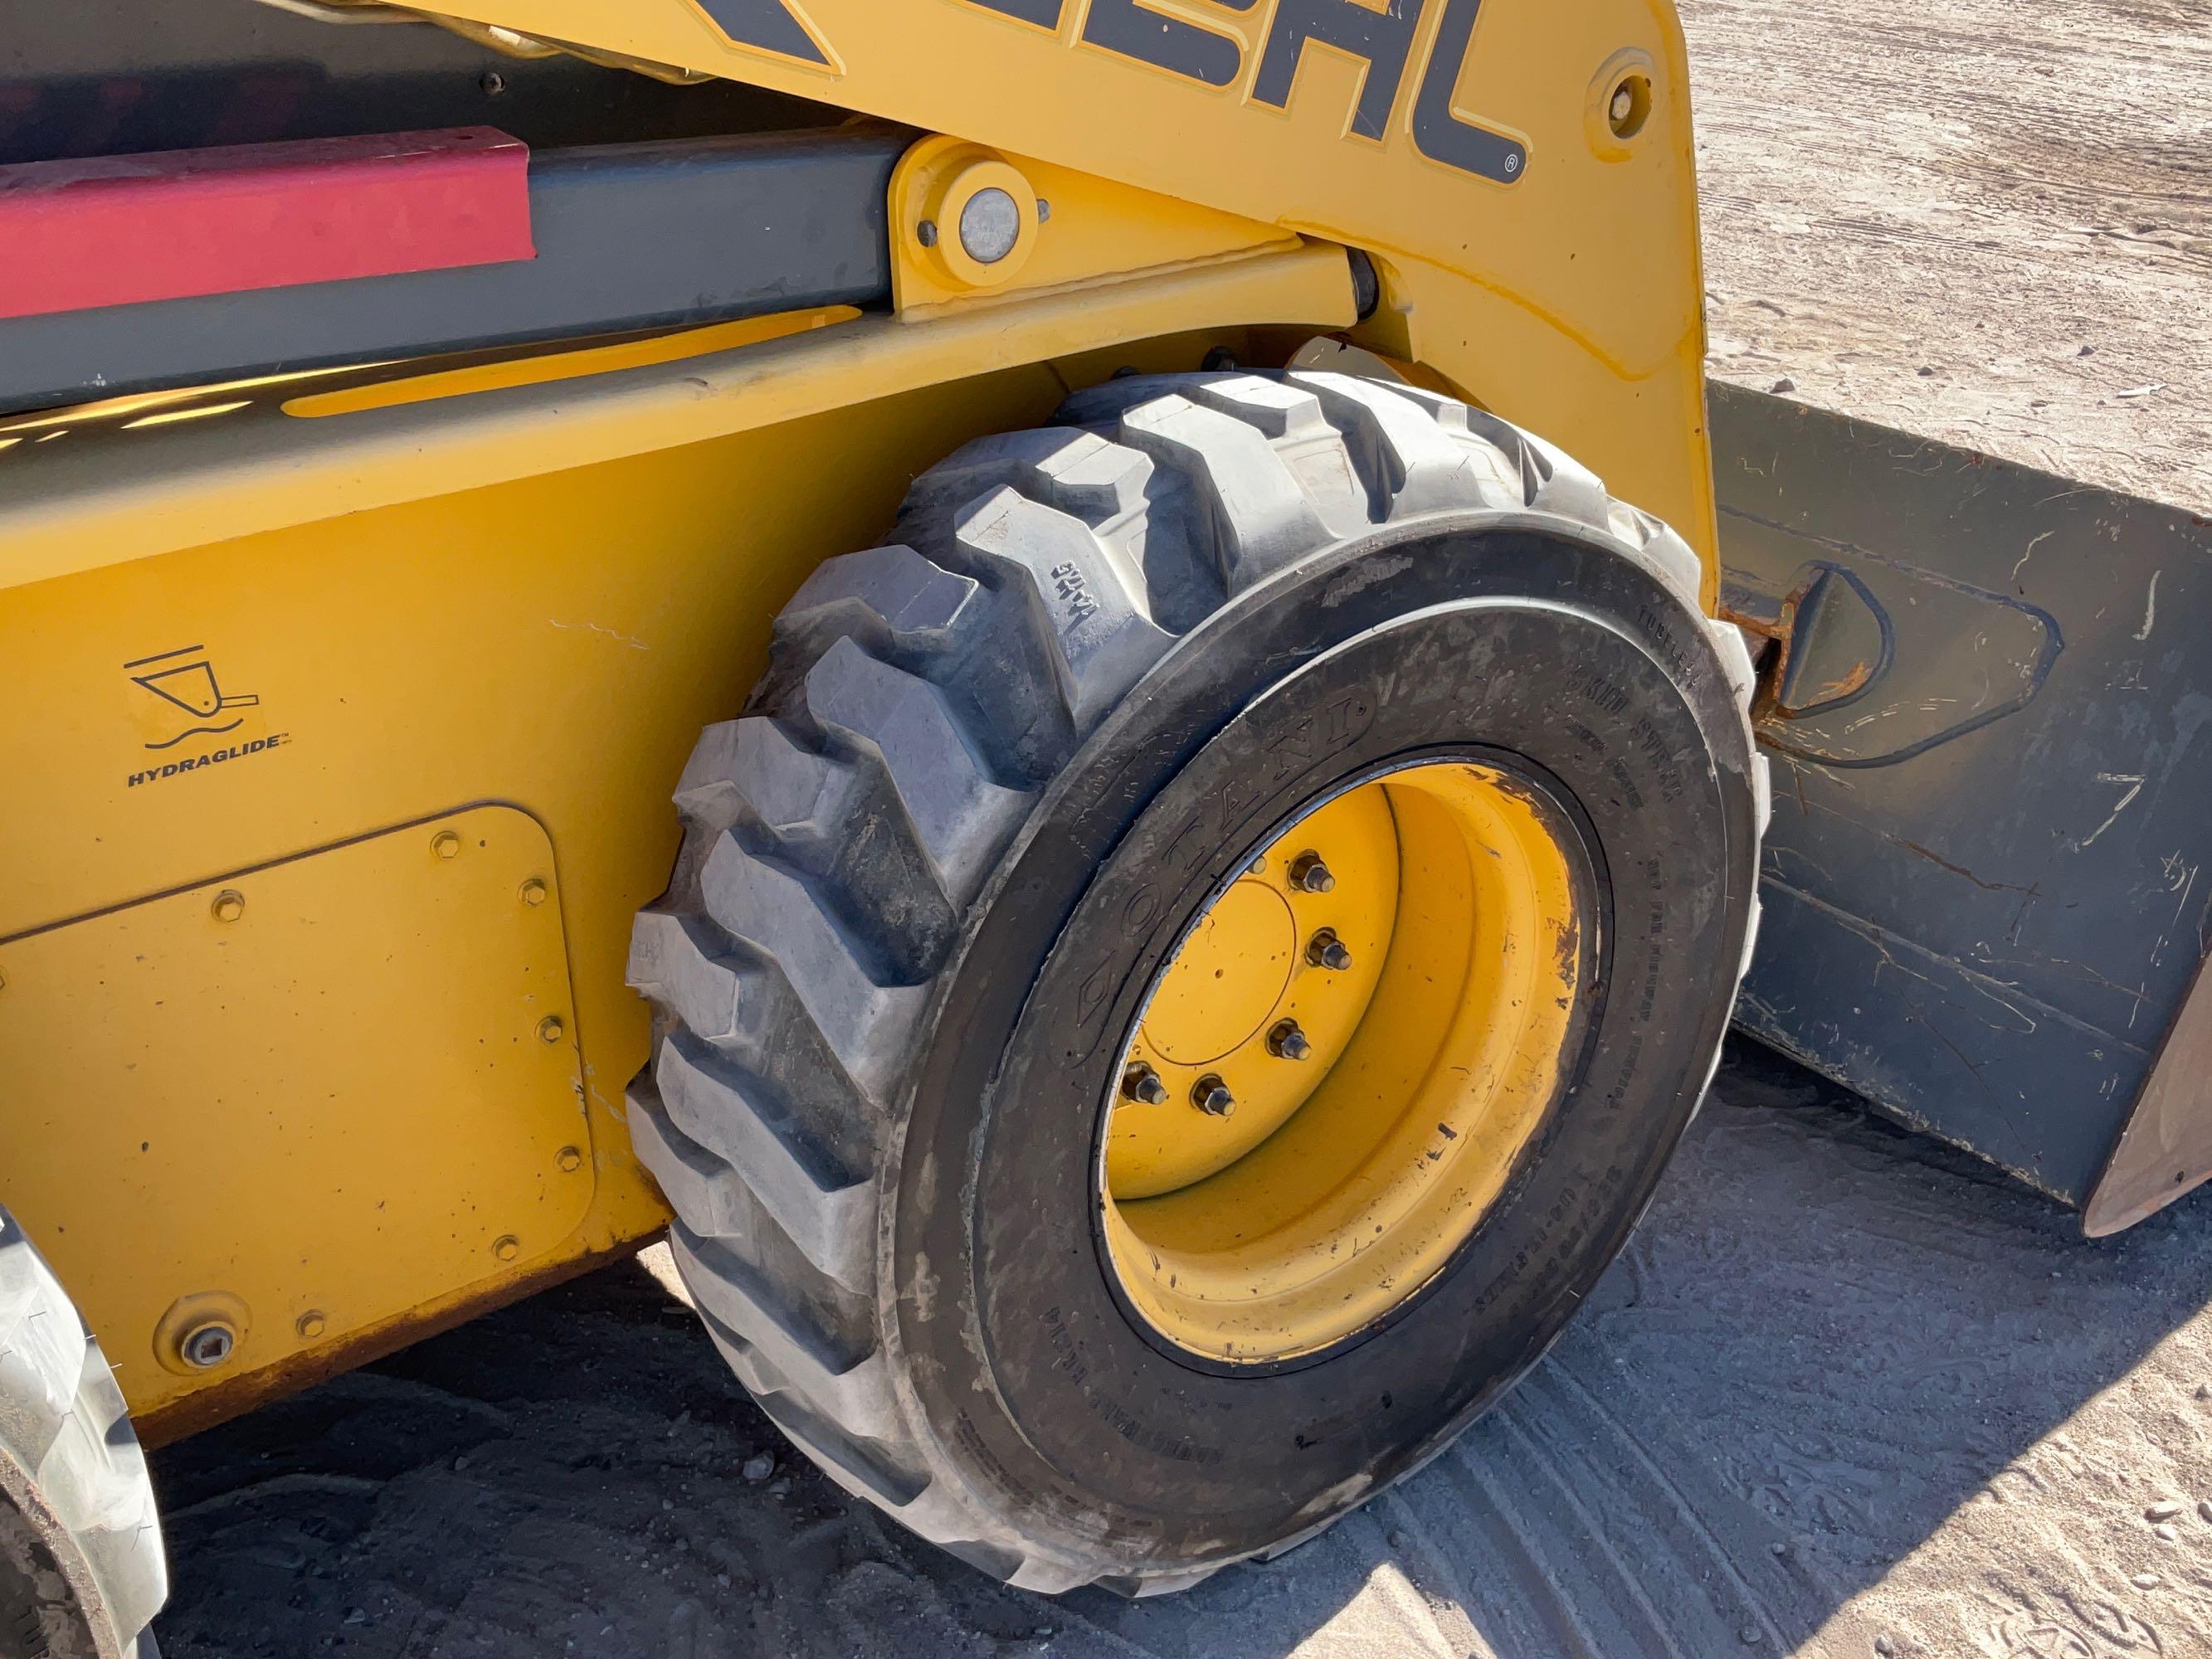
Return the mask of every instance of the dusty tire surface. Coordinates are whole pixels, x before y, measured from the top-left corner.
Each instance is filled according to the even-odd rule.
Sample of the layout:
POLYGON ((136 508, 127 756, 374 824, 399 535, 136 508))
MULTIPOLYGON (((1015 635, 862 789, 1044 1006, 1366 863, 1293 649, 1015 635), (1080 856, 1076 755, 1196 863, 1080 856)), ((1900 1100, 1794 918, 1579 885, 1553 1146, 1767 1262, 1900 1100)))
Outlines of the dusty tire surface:
POLYGON ((991 1575, 1029 1589, 1170 1590, 1308 1536, 1431 1457, 1540 1355, 1626 1237, 1709 1080, 1756 922, 1753 879, 1767 788, 1744 720, 1752 671, 1738 635, 1698 613, 1697 560, 1680 539, 1553 448, 1485 414, 1425 392, 1331 374, 1131 378, 1075 395, 1054 428, 976 441, 918 479, 886 545, 826 562, 779 617, 769 671, 744 717, 707 732, 676 793, 688 830, 668 895, 638 921, 629 976, 656 1005, 656 1056, 629 1099, 635 1144, 678 1212, 673 1254, 715 1341, 767 1413, 837 1482, 991 1575), (1267 1374, 1212 1375, 1146 1342, 1113 1298, 1090 1213, 1097 1130, 1117 1059, 1112 1036, 1212 884, 1315 791, 1396 756, 1504 748, 1559 783, 1603 874, 1604 996, 1539 1141, 1453 1264, 1370 1339, 1267 1374))
POLYGON ((167 1567, 150 1480, 112 1370, 52 1273, 13 1217, 0 1210, 0 1655, 15 1659, 153 1659, 155 1644, 147 1627, 167 1595, 167 1567))

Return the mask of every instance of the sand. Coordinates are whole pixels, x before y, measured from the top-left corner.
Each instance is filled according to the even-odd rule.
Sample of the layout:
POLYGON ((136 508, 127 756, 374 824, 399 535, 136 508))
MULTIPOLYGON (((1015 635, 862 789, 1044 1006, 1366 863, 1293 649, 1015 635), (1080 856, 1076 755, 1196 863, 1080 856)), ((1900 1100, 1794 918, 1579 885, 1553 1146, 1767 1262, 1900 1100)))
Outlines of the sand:
POLYGON ((1898 428, 2203 513, 2212 507, 2212 7, 2185 0, 1682 0, 1692 56, 1705 240, 1711 370, 1723 378, 1898 428))
POLYGON ((1273 1565, 1232 1569, 1187 1595, 1133 1604, 1093 1591, 1055 1601, 1005 1589, 901 1533, 794 1456, 726 1373, 669 1286, 664 1252, 604 1272, 156 1455, 179 1589, 159 1627, 167 1659, 589 1655, 597 1659, 732 1659, 749 1655, 1329 1656, 1718 1659, 1729 1654, 1978 1656, 2068 1659, 2212 1652, 2212 1195, 2202 1194, 2117 1241, 2085 1244, 2067 1214, 1975 1162, 1867 1116, 1851 1099, 1747 1045, 1729 1060, 1646 1221, 1580 1320, 1506 1403, 1418 1477, 1273 1565))

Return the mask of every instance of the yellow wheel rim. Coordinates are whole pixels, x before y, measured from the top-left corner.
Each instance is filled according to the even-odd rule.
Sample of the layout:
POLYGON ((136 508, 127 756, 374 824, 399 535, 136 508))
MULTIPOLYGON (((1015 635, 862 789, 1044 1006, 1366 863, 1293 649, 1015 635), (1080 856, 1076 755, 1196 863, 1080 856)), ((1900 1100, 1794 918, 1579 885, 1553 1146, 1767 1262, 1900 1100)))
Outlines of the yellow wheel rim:
POLYGON ((1175 1346, 1225 1364, 1275 1363, 1323 1350, 1382 1321, 1434 1279, 1479 1226, 1559 1092, 1584 992, 1583 895, 1561 814, 1529 783, 1485 763, 1457 759, 1417 763, 1364 781, 1311 808, 1215 895, 1160 972, 1124 1048, 1099 1168, 1103 1239, 1123 1297, 1140 1318, 1175 1346))

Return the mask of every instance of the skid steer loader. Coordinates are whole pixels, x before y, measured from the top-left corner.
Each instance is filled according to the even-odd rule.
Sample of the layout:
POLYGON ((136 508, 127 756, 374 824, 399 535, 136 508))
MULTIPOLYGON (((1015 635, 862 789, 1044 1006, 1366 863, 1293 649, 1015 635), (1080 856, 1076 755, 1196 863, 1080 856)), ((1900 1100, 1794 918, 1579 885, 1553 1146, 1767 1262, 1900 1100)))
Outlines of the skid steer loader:
MULTIPOLYGON (((182 1435, 666 1236, 711 1337, 763 1410, 837 1482, 984 1571, 1025 1588, 1158 1593, 1291 1547, 1424 1462, 1539 1357, 1626 1237, 1709 1080, 1753 942, 1768 771, 1751 728, 1827 709, 1806 676, 1858 641, 1863 578, 1796 579, 1789 509, 1750 502, 1778 571, 1721 584, 1683 42, 1668 6, 1490 0, 94 0, 8 15, 0 82, 0 633, 14 693, 0 872, 0 1628, 28 1653, 149 1654, 166 1570, 138 1441, 182 1435)), ((1781 443, 1786 419, 1741 411, 1750 444, 1781 443)))

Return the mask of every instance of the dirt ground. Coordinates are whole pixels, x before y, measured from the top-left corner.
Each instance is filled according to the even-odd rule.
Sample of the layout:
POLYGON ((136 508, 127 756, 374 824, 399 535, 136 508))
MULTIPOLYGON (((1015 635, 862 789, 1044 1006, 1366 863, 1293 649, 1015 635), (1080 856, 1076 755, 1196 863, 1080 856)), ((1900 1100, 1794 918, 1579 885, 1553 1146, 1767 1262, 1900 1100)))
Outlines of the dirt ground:
POLYGON ((156 1455, 179 1589, 158 1628, 167 1659, 458 1658, 737 1659, 738 1656, 1137 1656, 1328 1659, 1717 1659, 1729 1653, 2096 1659, 2212 1652, 2212 1194, 2201 1194, 2118 1241, 2084 1245, 2067 1215, 1974 1162, 1868 1117, 1845 1096, 1748 1046, 1733 1055, 1644 1224, 1567 1336, 1504 1406, 1418 1477, 1273 1566, 1232 1569, 1186 1596, 1133 1604, 1093 1591, 1054 1601, 1004 1589, 884 1523, 783 1448, 647 1259, 598 1274, 156 1455))
MULTIPOLYGON (((156 1455, 179 1589, 158 1629, 169 1659, 586 1655, 604 1659, 730 1659, 749 1655, 1468 1656, 1471 1659, 1712 1659, 1731 1653, 2130 1659, 2212 1651, 2212 1202, 2203 1194, 2121 1239, 2086 1245, 2069 1217, 1976 1163, 1868 1118, 1850 1099, 1747 1046, 1733 1053, 1645 1224, 1576 1326, 1506 1405, 1416 1479, 1273 1566, 1233 1570, 1187 1596, 1133 1605, 1089 1592, 1054 1602, 1006 1589, 904 1536, 798 1460, 724 1371, 654 1252, 156 1455)), ((1701 122, 1715 372, 1727 378, 2204 511, 2212 501, 2212 9, 2196 0, 1686 0, 1701 122)))
POLYGON ((1690 43, 1705 223, 1712 371, 1725 379, 2197 511, 2212 510, 2212 5, 2191 0, 1679 0, 1690 43))

